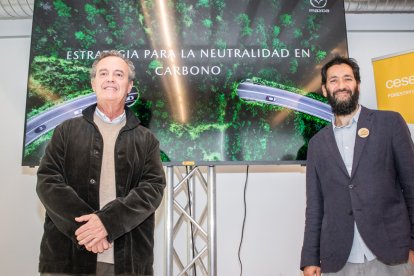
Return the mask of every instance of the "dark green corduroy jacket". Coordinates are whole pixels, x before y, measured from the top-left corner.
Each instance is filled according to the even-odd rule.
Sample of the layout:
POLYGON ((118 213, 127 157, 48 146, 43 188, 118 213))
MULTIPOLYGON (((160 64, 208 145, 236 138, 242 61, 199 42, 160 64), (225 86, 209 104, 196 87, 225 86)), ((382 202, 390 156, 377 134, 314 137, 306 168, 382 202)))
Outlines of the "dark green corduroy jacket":
POLYGON ((83 111, 83 116, 65 121, 56 128, 38 170, 37 193, 46 210, 44 233, 41 244, 39 268, 39 272, 75 274, 95 274, 97 255, 79 246, 74 233, 80 225, 73 218, 86 214, 97 213, 108 233, 108 241, 114 241, 115 274, 153 275, 154 213, 161 201, 165 184, 165 176, 160 158, 159 142, 149 130, 140 125, 138 118, 126 107, 126 124, 121 130, 116 142, 114 155, 115 161, 116 198, 99 210, 99 188, 103 148, 103 139, 92 119, 96 105, 92 105, 83 111))

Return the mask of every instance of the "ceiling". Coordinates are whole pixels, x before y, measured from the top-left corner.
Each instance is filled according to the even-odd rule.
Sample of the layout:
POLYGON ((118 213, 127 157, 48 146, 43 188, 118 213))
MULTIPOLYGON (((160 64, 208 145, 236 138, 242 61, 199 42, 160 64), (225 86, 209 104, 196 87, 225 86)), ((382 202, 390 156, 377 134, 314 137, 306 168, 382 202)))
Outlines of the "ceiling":
MULTIPOLYGON (((344 0, 346 13, 414 13, 414 0, 344 0)), ((27 19, 32 18, 33 10, 34 0, 0 0, 0 20, 27 19)))
POLYGON ((344 0, 346 13, 414 13, 414 0, 344 0))

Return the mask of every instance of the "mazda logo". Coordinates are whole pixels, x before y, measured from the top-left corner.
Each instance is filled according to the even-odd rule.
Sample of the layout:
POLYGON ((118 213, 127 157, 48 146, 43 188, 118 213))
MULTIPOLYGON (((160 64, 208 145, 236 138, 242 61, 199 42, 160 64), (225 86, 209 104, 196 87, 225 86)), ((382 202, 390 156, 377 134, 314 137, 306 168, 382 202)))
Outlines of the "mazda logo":
POLYGON ((315 8, 324 8, 326 6, 327 2, 327 0, 310 0, 310 4, 315 8))

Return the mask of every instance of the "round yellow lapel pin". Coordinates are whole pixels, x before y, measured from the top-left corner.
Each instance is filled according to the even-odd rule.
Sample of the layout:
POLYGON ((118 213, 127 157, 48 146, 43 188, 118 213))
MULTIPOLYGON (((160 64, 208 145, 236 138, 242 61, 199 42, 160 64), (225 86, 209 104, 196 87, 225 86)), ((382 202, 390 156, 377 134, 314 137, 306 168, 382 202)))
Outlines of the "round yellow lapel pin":
POLYGON ((362 137, 360 138, 365 138, 369 136, 369 130, 366 128, 360 128, 358 131, 358 136, 362 137))

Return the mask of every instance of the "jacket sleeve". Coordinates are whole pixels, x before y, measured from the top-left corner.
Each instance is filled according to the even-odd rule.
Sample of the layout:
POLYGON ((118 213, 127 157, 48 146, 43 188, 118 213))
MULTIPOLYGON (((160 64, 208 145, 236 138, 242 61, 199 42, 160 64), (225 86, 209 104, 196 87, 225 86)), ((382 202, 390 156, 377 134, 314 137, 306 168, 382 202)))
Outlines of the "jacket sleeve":
POLYGON ((46 210, 46 214, 60 231, 69 238, 77 245, 77 241, 74 233, 80 224, 75 221, 75 217, 86 214, 93 213, 94 210, 83 200, 81 199, 73 188, 65 182, 65 168, 64 155, 66 150, 65 143, 64 126, 60 125, 55 130, 51 140, 46 149, 45 154, 42 159, 37 172, 37 180, 36 191, 40 199, 46 210))
POLYGON ((392 144, 396 170, 397 168, 398 180, 401 186, 407 207, 411 225, 411 241, 410 248, 414 251, 414 148, 410 133, 406 123, 400 114, 396 113, 395 119, 392 125, 393 132, 392 140, 392 144))
POLYGON ((104 206, 96 213, 104 225, 108 233, 107 239, 111 242, 134 229, 154 213, 162 201, 163 193, 166 183, 165 176, 160 157, 159 143, 151 133, 146 140, 146 151, 143 171, 140 179, 138 185, 129 191, 125 197, 118 197, 104 206))
POLYGON ((307 200, 306 203, 305 224, 304 239, 301 256, 300 267, 302 271, 306 266, 320 266, 320 241, 321 227, 323 215, 323 199, 321 189, 321 187, 316 168, 315 159, 317 153, 314 144, 314 140, 311 140, 308 147, 306 171, 306 196, 307 200))

